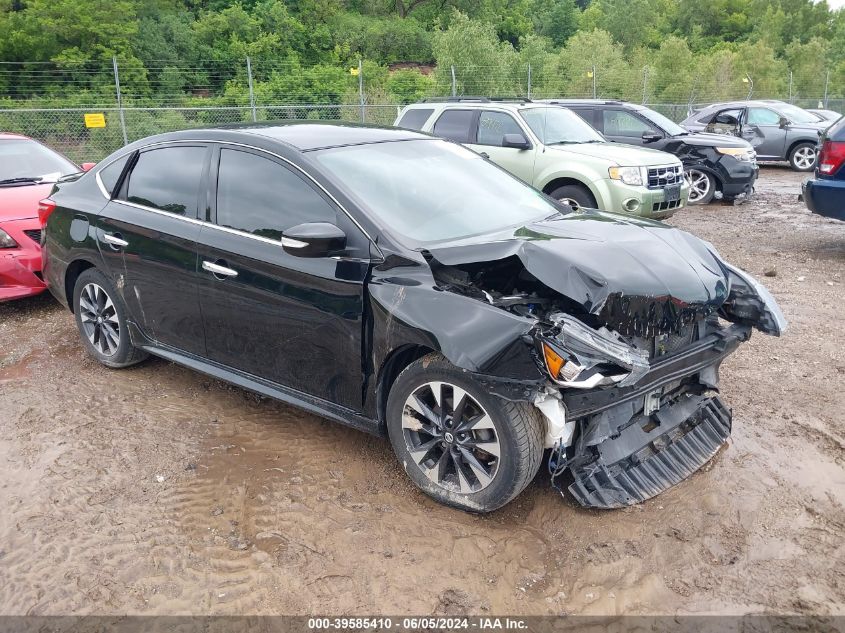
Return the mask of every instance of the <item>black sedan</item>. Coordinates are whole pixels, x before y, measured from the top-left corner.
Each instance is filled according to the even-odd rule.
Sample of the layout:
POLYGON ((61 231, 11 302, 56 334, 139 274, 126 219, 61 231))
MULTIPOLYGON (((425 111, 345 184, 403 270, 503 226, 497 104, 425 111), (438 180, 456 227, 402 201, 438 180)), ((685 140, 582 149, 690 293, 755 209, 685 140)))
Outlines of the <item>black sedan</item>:
POLYGON ((667 225, 594 211, 572 212, 460 145, 400 129, 305 123, 186 131, 147 138, 121 149, 88 173, 64 178, 40 207, 45 229, 45 278, 53 295, 72 310, 87 353, 108 367, 127 367, 153 354, 360 429, 388 436, 403 468, 418 486, 439 501, 471 511, 493 511, 519 494, 538 472, 545 448, 551 448, 556 475, 571 472, 570 492, 585 506, 618 507, 647 499, 683 479, 707 461, 730 435, 731 414, 715 394, 720 362, 750 336, 752 327, 777 336, 786 325, 771 295, 748 275, 724 263, 708 244, 667 225))
POLYGON ((751 194, 758 174, 755 151, 746 140, 717 134, 691 133, 661 114, 644 106, 615 100, 565 99, 551 101, 575 111, 609 140, 664 151, 675 155, 680 159, 690 183, 689 204, 708 204, 718 193, 726 201, 744 200, 751 194))

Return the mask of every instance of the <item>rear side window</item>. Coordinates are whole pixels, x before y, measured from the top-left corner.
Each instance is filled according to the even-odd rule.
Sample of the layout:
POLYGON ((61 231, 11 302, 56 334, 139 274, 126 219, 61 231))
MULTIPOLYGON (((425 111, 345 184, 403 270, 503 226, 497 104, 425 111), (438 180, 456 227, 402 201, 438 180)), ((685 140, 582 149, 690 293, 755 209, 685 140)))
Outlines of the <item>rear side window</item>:
POLYGON ((132 152, 120 158, 99 171, 99 177, 105 189, 111 196, 115 190, 118 180, 132 152))
POLYGON ((207 151, 205 147, 189 146, 181 146, 149 150, 141 153, 129 176, 126 188, 126 201, 188 217, 196 217, 199 190, 207 151))
POLYGON ((470 141, 471 127, 475 112, 471 110, 446 110, 439 118, 436 123, 433 130, 434 134, 443 138, 462 143, 466 143, 470 141))
POLYGON ((424 124, 433 112, 433 109, 411 109, 406 111, 398 123, 396 127, 417 131, 421 130, 424 124))
POLYGON ((306 222, 336 222, 336 210, 324 198, 299 176, 280 164, 268 158, 240 150, 221 149, 217 188, 216 221, 218 225, 276 240, 280 239, 285 229, 306 222))
POLYGON ((477 139, 476 144, 502 147, 503 138, 505 134, 518 134, 525 136, 523 131, 510 115, 501 112, 483 111, 480 116, 478 126, 477 139))
POLYGON ((591 109, 585 108, 575 108, 570 106, 566 106, 571 110, 577 114, 586 122, 593 127, 597 129, 595 118, 595 111, 591 109))
POLYGON ((839 119, 837 123, 830 127, 826 133, 826 136, 830 139, 836 141, 845 141, 845 117, 839 119))

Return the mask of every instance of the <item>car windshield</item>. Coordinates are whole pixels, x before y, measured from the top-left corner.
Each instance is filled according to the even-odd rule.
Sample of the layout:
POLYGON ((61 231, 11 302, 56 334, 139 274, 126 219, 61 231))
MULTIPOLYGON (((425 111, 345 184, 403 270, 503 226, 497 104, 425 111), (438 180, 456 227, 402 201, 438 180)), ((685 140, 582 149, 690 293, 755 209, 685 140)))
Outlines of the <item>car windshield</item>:
POLYGON ((19 182, 54 182, 62 176, 78 172, 79 168, 71 162, 55 152, 37 142, 27 139, 8 139, 0 141, 0 184, 10 181, 19 182))
POLYGON ((417 140, 360 145, 322 150, 316 153, 317 161, 331 172, 343 187, 365 208, 400 237, 416 244, 452 240, 514 227, 555 214, 561 210, 543 195, 466 148, 441 140, 417 140))
POLYGON ((662 114, 648 108, 644 108, 637 110, 637 112, 665 131, 668 135, 673 136, 688 134, 688 131, 662 114))
POLYGON ((807 111, 791 104, 785 104, 779 107, 781 113, 792 123, 818 123, 819 121, 818 117, 807 111))
POLYGON ((574 143, 605 142, 604 138, 578 115, 568 109, 557 106, 552 107, 532 108, 519 111, 522 117, 537 137, 546 145, 574 143))

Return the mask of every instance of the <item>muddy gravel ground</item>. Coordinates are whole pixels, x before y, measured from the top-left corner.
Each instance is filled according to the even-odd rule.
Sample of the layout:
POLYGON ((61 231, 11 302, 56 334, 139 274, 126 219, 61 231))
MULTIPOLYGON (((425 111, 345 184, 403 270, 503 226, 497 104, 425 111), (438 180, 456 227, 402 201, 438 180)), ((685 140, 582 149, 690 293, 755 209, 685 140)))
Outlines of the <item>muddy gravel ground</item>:
POLYGON ((732 441, 700 473, 649 502, 621 511, 586 511, 551 489, 545 472, 512 504, 490 516, 473 516, 439 506, 414 489, 393 458, 388 442, 351 430, 158 359, 129 370, 111 371, 89 359, 80 346, 72 316, 47 296, 0 305, 0 613, 7 614, 618 614, 753 613, 845 614, 845 224, 813 216, 796 200, 801 174, 764 167, 755 199, 739 207, 714 204, 682 211, 671 222, 712 242, 724 257, 759 277, 773 291, 791 324, 782 340, 757 334, 722 366, 723 396, 735 412, 732 441))

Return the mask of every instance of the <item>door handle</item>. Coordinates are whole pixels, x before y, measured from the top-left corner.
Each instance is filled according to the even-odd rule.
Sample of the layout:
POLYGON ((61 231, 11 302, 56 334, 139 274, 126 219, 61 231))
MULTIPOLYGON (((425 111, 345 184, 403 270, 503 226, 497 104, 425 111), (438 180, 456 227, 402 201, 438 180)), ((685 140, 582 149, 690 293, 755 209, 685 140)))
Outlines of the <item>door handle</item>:
POLYGON ((107 233, 102 233, 102 240, 108 244, 115 247, 121 248, 125 247, 129 245, 128 241, 124 240, 119 234, 114 235, 107 233))
POLYGON ((235 277, 238 275, 237 271, 222 265, 208 261, 203 261, 202 266, 203 269, 217 276, 228 277, 235 277))

